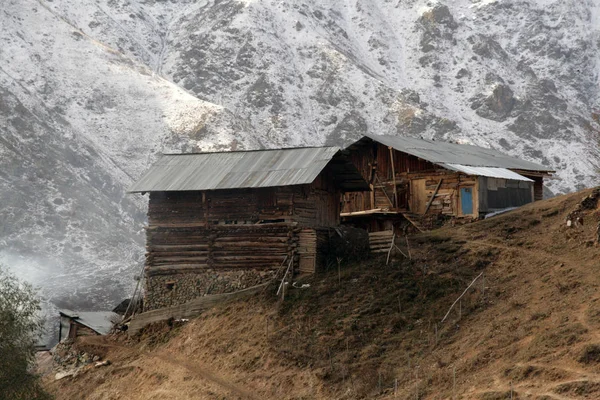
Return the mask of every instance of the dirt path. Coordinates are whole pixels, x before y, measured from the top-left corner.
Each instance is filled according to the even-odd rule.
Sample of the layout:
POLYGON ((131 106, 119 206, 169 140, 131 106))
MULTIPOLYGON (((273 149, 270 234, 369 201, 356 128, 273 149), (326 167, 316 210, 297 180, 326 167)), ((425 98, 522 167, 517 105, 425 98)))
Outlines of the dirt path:
POLYGON ((125 346, 105 343, 102 337, 88 337, 85 344, 116 350, 121 353, 116 355, 121 358, 134 356, 138 361, 141 358, 153 358, 174 366, 185 369, 196 377, 200 379, 216 385, 232 394, 244 399, 249 399, 258 400, 259 398, 252 394, 252 392, 233 383, 228 379, 208 370, 204 367, 195 362, 192 362, 175 357, 171 354, 164 350, 154 351, 139 351, 133 348, 125 346))

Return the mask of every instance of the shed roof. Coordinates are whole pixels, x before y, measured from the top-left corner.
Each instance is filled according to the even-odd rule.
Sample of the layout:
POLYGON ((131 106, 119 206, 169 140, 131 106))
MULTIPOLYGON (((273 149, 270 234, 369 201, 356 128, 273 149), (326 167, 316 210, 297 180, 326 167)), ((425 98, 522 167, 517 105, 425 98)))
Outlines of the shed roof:
POLYGON ((270 187, 309 184, 328 166, 334 171, 336 184, 344 191, 370 190, 368 186, 356 168, 341 152, 338 147, 316 147, 314 148, 299 148, 209 153, 181 154, 165 154, 129 189, 131 193, 162 191, 190 191, 270 187))
POLYGON ((473 167, 459 164, 455 164, 445 163, 446 164, 439 164, 451 170, 462 172, 468 175, 489 177, 496 178, 529 182, 533 182, 533 180, 505 168, 489 167, 473 167))
POLYGON ((386 135, 376 135, 366 134, 363 138, 348 147, 354 146, 360 143, 372 140, 393 148, 397 150, 436 164, 458 164, 475 167, 489 167, 515 169, 531 171, 554 172, 551 168, 542 165, 506 155, 496 150, 477 146, 460 144, 441 141, 435 141, 418 138, 386 135))
POLYGON ((60 315, 71 319, 89 328, 102 335, 105 335, 109 333, 115 323, 119 321, 120 316, 113 312, 76 312, 71 310, 63 309, 59 311, 60 315))

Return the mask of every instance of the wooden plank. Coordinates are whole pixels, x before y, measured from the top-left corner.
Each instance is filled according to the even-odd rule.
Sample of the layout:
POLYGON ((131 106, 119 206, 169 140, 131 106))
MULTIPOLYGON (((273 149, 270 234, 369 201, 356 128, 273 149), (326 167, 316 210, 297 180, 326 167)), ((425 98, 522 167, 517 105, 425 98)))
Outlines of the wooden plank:
POLYGON ((386 231, 370 232, 369 233, 369 237, 386 236, 387 238, 387 236, 391 237, 393 234, 392 230, 384 230, 386 231))
POLYGON ((425 187, 426 179, 415 179, 411 181, 410 195, 411 197, 411 212, 418 214, 423 214, 425 207, 425 198, 424 200, 425 192, 425 187))
POLYGON ((171 319, 179 319, 195 317, 199 315, 203 312, 217 305, 222 304, 241 299, 251 296, 259 292, 270 283, 266 283, 235 292, 205 296, 177 306, 169 307, 146 312, 136 315, 129 325, 128 332, 131 336, 136 333, 148 324, 164 321, 171 319))
POLYGON ((300 273, 316 273, 317 253, 317 231, 310 229, 304 229, 298 233, 299 241, 299 246, 296 252, 299 256, 298 267, 300 273))

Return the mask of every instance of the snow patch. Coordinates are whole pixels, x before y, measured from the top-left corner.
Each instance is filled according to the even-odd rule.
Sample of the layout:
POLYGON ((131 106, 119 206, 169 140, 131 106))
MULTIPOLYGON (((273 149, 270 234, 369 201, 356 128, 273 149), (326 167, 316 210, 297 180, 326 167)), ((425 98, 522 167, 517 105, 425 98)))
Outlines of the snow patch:
POLYGON ((487 6, 491 4, 497 3, 503 1, 501 0, 479 0, 479 1, 469 6, 469 8, 474 9, 480 9, 487 6))

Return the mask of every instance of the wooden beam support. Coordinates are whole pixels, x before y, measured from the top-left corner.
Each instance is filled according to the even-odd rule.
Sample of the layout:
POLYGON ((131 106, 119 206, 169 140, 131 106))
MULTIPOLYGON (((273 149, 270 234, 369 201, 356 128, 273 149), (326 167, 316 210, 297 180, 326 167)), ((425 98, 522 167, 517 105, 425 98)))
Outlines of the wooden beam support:
POLYGON ((389 196, 388 195, 385 189, 385 185, 380 181, 377 175, 375 175, 375 179, 381 186, 382 191, 386 197, 391 206, 393 207, 393 203, 389 196))
POLYGON ((438 192, 442 184, 443 181, 443 177, 439 182, 435 190, 432 195, 432 196, 427 205, 425 210, 424 214, 428 214, 427 213, 430 207, 434 200, 434 199, 438 192))
POLYGON ((394 197, 394 202, 393 207, 396 208, 398 207, 398 200, 397 191, 396 180, 395 171, 394 160, 393 151, 394 151, 392 147, 388 147, 390 155, 390 159, 392 172, 393 183, 394 197))

